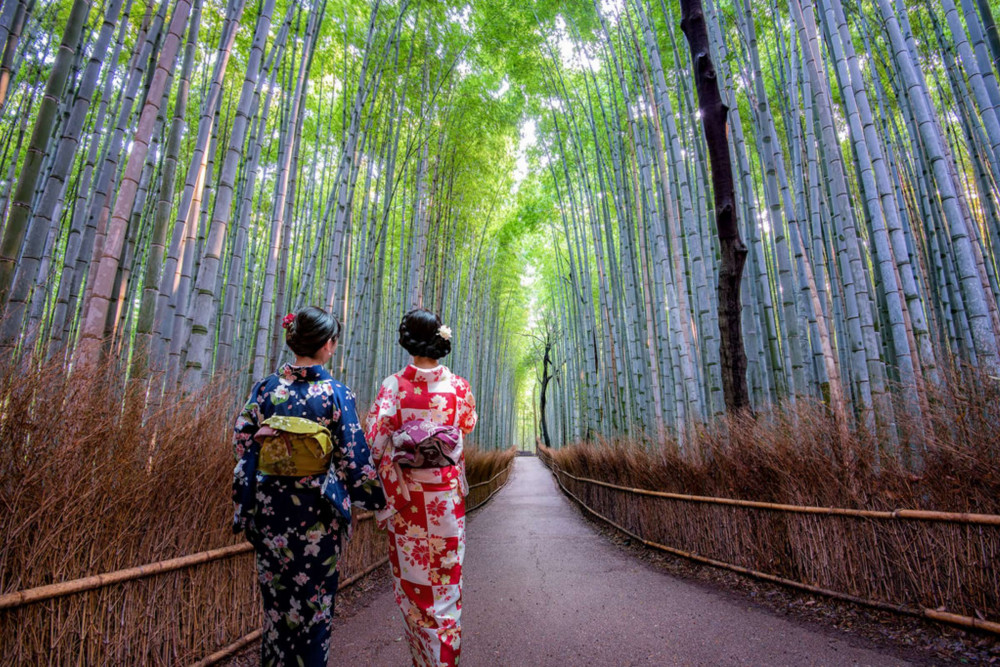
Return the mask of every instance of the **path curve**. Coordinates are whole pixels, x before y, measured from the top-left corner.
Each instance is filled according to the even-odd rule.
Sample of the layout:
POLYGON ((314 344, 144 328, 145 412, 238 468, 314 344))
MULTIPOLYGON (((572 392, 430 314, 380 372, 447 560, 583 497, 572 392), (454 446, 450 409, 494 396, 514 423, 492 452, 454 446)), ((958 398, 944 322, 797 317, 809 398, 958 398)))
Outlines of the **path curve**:
MULTIPOLYGON (((559 491, 551 475, 536 457, 519 457, 509 483, 491 502, 468 520, 464 577, 462 667, 549 667, 658 665, 759 665, 776 666, 907 665, 905 661, 866 646, 852 638, 842 638, 806 627, 734 598, 666 574, 629 556, 595 531, 559 491)), ((353 616, 334 623, 330 666, 406 667, 410 661, 402 630, 403 621, 388 589, 353 616)))

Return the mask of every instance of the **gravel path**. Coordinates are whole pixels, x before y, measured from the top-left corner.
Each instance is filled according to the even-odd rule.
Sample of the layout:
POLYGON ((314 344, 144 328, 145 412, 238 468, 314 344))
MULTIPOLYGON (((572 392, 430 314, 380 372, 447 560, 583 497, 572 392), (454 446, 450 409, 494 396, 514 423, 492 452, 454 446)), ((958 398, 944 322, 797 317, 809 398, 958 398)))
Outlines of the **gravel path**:
MULTIPOLYGON (((909 663, 856 640, 807 627, 726 595, 668 575, 632 558, 599 535, 559 491, 552 477, 537 458, 520 457, 507 487, 468 521, 463 600, 463 667, 670 665, 790 665, 905 665, 909 663)), ((404 667, 410 664, 400 613, 393 602, 391 590, 385 590, 351 617, 335 622, 330 666, 404 667)))

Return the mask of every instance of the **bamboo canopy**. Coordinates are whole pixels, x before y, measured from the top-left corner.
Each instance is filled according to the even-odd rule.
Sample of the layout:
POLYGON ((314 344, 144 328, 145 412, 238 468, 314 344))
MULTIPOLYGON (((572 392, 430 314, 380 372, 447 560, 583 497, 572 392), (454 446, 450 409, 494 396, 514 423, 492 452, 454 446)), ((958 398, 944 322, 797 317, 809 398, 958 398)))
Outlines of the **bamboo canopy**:
POLYGON ((997 249, 1000 245, 1000 86, 990 3, 920 3, 769 0, 754 13, 748 0, 692 2, 688 29, 693 50, 681 48, 681 4, 630 0, 560 5, 539 0, 503 17, 514 30, 496 28, 497 6, 381 0, 364 9, 308 0, 89 3, 51 0, 7 3, 0 15, 3 95, 0 101, 0 350, 9 361, 58 359, 77 370, 112 357, 154 411, 165 397, 235 373, 243 387, 281 362, 280 316, 306 302, 330 307, 346 325, 334 370, 368 401, 380 379, 406 362, 391 333, 404 310, 420 303, 438 311, 456 333, 452 364, 495 404, 485 414, 482 442, 510 442, 540 397, 526 398, 538 364, 545 366, 546 436, 556 444, 594 435, 689 438, 693 425, 721 414, 744 347, 748 404, 754 410, 799 399, 824 401, 847 429, 859 426, 919 468, 933 395, 967 369, 1000 374, 997 249), (717 289, 730 284, 728 240, 746 241, 745 279, 720 301, 717 289))

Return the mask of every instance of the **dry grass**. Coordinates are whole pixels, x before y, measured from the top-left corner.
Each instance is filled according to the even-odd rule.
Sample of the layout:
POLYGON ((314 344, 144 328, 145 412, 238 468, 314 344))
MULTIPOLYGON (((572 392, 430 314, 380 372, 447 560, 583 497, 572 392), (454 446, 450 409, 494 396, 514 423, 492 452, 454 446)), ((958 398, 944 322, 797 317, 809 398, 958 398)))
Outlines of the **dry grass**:
POLYGON ((491 495, 495 491, 507 481, 511 464, 516 454, 516 448, 512 447, 505 450, 481 450, 474 448, 470 448, 465 451, 467 480, 471 488, 466 501, 466 510, 471 510, 486 501, 491 495))
POLYGON ((471 485, 487 481, 509 466, 516 454, 516 449, 512 448, 504 450, 482 450, 475 448, 469 448, 465 450, 466 462, 466 472, 469 484, 471 485))
MULTIPOLYGON (((933 396, 924 425, 926 451, 921 466, 908 465, 903 456, 878 451, 871 436, 853 431, 842 439, 832 418, 822 406, 800 402, 794 407, 784 405, 755 419, 723 419, 701 428, 692 446, 682 453, 673 441, 654 447, 630 441, 584 443, 546 452, 567 472, 632 487, 679 493, 805 505, 887 510, 907 508, 1000 514, 1000 385, 982 377, 971 388, 933 396)), ((646 497, 564 479, 567 487, 594 509, 646 539, 714 559, 868 599, 1000 620, 1000 527, 913 521, 884 521, 820 515, 805 515, 646 497)), ((915 432, 913 423, 902 426, 915 432)))
MULTIPOLYGON (((169 401, 143 425, 141 395, 129 395, 113 366, 70 378, 57 365, 5 373, 0 378, 0 437, 8 454, 0 465, 0 530, 5 537, 0 552, 0 591, 5 593, 176 557, 239 542, 229 529, 232 456, 228 440, 233 404, 225 387, 214 386, 186 399, 169 401)), ((0 612, 0 640, 15 663, 162 664, 190 660, 245 632, 258 621, 257 594, 251 573, 253 556, 246 555, 156 577, 0 612)))

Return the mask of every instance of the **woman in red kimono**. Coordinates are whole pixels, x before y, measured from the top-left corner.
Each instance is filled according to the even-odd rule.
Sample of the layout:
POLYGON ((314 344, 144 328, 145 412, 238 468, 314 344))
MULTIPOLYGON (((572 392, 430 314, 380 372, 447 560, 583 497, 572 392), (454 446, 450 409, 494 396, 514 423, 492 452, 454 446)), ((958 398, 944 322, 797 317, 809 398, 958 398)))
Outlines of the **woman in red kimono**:
POLYGON ((460 655, 461 575, 465 544, 464 518, 466 486, 462 440, 476 424, 475 400, 467 382, 437 361, 451 351, 451 332, 433 312, 416 308, 405 315, 399 327, 399 344, 413 356, 412 363, 385 380, 365 422, 374 460, 387 495, 387 507, 376 514, 380 526, 388 531, 395 598, 402 611, 414 665, 419 667, 456 666, 460 655))

